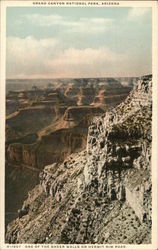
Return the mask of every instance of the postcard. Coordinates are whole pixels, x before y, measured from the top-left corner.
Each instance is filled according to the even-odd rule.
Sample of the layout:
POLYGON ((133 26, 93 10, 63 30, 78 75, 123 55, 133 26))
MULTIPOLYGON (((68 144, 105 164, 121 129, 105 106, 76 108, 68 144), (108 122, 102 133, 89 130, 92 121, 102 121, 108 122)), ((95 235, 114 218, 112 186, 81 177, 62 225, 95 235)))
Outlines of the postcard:
POLYGON ((158 115, 157 111, 158 103, 157 69, 158 65, 157 49, 158 39, 158 1, 76 0, 24 0, 2 0, 0 4, 1 8, 1 59, 0 74, 1 78, 0 91, 0 159, 1 165, 0 176, 1 184, 0 195, 1 199, 0 226, 0 249, 135 249, 158 250, 157 210, 158 202, 158 194, 157 190, 158 176, 157 169, 158 115))

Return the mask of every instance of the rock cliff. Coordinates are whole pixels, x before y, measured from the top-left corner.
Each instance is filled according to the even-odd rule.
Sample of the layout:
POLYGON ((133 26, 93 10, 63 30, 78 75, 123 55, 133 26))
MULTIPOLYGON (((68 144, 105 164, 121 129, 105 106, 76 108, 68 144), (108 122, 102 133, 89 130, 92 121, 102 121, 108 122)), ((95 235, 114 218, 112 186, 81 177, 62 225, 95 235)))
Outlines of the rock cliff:
POLYGON ((152 137, 151 133, 152 115, 152 77, 149 75, 140 78, 127 98, 121 104, 105 113, 104 115, 94 118, 92 123, 88 130, 87 147, 84 151, 70 155, 62 164, 55 163, 51 165, 46 166, 39 176, 41 182, 33 190, 29 192, 28 197, 24 202, 21 210, 19 210, 19 217, 8 225, 6 236, 6 242, 11 243, 31 243, 96 244, 116 244, 120 243, 125 244, 147 244, 151 243, 151 227, 152 223, 151 219, 152 205, 151 195, 152 191, 151 172, 151 147, 152 137))
MULTIPOLYGON (((10 91, 7 95, 6 107, 7 111, 6 124, 6 172, 5 179, 7 192, 6 193, 6 225, 17 216, 17 208, 20 208, 29 190, 33 188, 36 184, 36 178, 40 169, 43 169, 44 166, 55 162, 63 162, 66 156, 67 156, 74 152, 78 152, 86 148, 88 126, 93 116, 104 112, 104 110, 100 108, 90 106, 76 106, 77 104, 78 96, 75 100, 75 90, 77 86, 73 85, 74 93, 68 94, 64 96, 64 86, 69 87, 69 84, 64 81, 64 85, 59 86, 60 79, 51 87, 42 89, 38 88, 30 89, 30 91, 26 85, 26 89, 10 91), (35 179, 31 177, 35 175, 35 179), (23 186, 21 189, 21 182, 23 186)), ((91 101, 90 93, 83 91, 84 97, 89 103, 91 101)), ((79 78, 77 84, 84 85, 79 78)))

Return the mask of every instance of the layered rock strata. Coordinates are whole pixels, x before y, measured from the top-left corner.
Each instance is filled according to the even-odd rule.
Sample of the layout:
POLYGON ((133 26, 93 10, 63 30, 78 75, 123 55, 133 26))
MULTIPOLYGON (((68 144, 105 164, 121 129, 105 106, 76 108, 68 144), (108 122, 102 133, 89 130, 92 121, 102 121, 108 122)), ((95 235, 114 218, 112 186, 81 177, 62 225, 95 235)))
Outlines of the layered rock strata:
POLYGON ((151 76, 145 76, 140 79, 124 102, 115 108, 110 110, 100 117, 95 118, 88 130, 87 147, 85 151, 71 155, 63 164, 59 164, 55 163, 44 168, 40 175, 40 184, 30 191, 28 197, 19 213, 19 218, 10 223, 7 230, 6 241, 10 243, 28 243, 91 244, 147 244, 151 243, 151 227, 152 223, 151 218, 152 203, 151 198, 152 189, 151 174, 151 145, 152 139, 151 134, 152 112, 152 81, 151 76))

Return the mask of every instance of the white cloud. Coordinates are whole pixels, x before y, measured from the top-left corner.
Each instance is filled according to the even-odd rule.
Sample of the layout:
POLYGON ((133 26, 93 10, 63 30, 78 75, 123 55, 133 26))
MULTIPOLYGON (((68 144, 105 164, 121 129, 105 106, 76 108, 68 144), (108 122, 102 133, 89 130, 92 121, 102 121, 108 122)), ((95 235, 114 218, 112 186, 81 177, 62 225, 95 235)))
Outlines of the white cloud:
MULTIPOLYGON (((9 37, 7 40, 7 78, 41 78, 72 77, 91 77, 118 76, 139 75, 140 69, 144 74, 143 69, 144 62, 136 62, 134 56, 127 54, 115 53, 106 47, 102 47, 95 49, 91 48, 81 49, 72 48, 62 49, 59 42, 53 38, 46 39, 42 39, 38 40, 32 37, 27 37, 23 39, 15 37, 9 37)), ((150 66, 147 63, 146 66, 150 66)))
POLYGON ((95 77, 104 76, 108 74, 114 74, 113 70, 116 64, 118 65, 123 61, 121 60, 125 60, 126 56, 120 54, 116 54, 106 48, 102 48, 94 49, 90 48, 82 49, 69 48, 64 51, 57 57, 53 60, 49 60, 49 68, 55 69, 56 73, 60 75, 63 74, 62 77, 70 77, 68 76, 77 77, 95 77))
POLYGON ((128 20, 136 20, 141 17, 145 16, 151 9, 152 8, 147 8, 137 7, 133 7, 135 8, 131 8, 129 11, 128 16, 128 20))
POLYGON ((60 46, 58 41, 56 39, 52 38, 46 39, 42 39, 38 40, 30 36, 25 38, 24 39, 16 37, 8 37, 7 40, 7 74, 10 75, 27 74, 25 75, 34 74, 39 74, 39 70, 46 70, 47 65, 47 61, 52 55, 52 57, 56 55, 58 46, 60 46))
POLYGON ((65 17, 58 15, 47 15, 49 16, 37 14, 33 14, 31 15, 25 15, 24 17, 28 20, 35 25, 43 27, 59 26, 63 28, 65 32, 81 32, 90 34, 103 32, 110 29, 113 23, 113 20, 108 18, 81 18, 75 21, 68 18, 69 17, 65 17))

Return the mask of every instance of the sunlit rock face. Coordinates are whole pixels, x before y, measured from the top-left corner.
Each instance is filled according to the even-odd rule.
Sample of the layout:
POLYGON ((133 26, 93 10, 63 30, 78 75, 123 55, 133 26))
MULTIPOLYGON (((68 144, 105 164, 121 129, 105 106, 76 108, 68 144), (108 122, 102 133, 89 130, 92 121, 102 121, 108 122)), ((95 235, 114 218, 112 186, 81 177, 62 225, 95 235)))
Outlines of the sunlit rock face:
POLYGON ((146 220, 151 221, 151 179, 150 175, 151 169, 151 126, 152 106, 151 77, 149 76, 141 79, 124 102, 101 117, 95 119, 93 123, 89 128, 87 143, 88 163, 84 169, 85 181, 87 187, 91 188, 93 183, 97 184, 97 191, 99 195, 108 197, 113 200, 126 200, 128 204, 132 207, 141 221, 146 220))
POLYGON ((127 98, 120 104, 100 116, 95 117, 89 126, 86 147, 83 151, 74 153, 66 157, 63 163, 56 162, 45 166, 39 175, 39 184, 28 193, 28 197, 24 202, 22 208, 18 211, 19 217, 10 223, 7 228, 6 238, 6 242, 13 243, 78 244, 151 244, 152 204, 151 159, 151 148, 152 136, 151 132, 152 116, 152 78, 150 75, 142 77, 138 80, 127 98))

